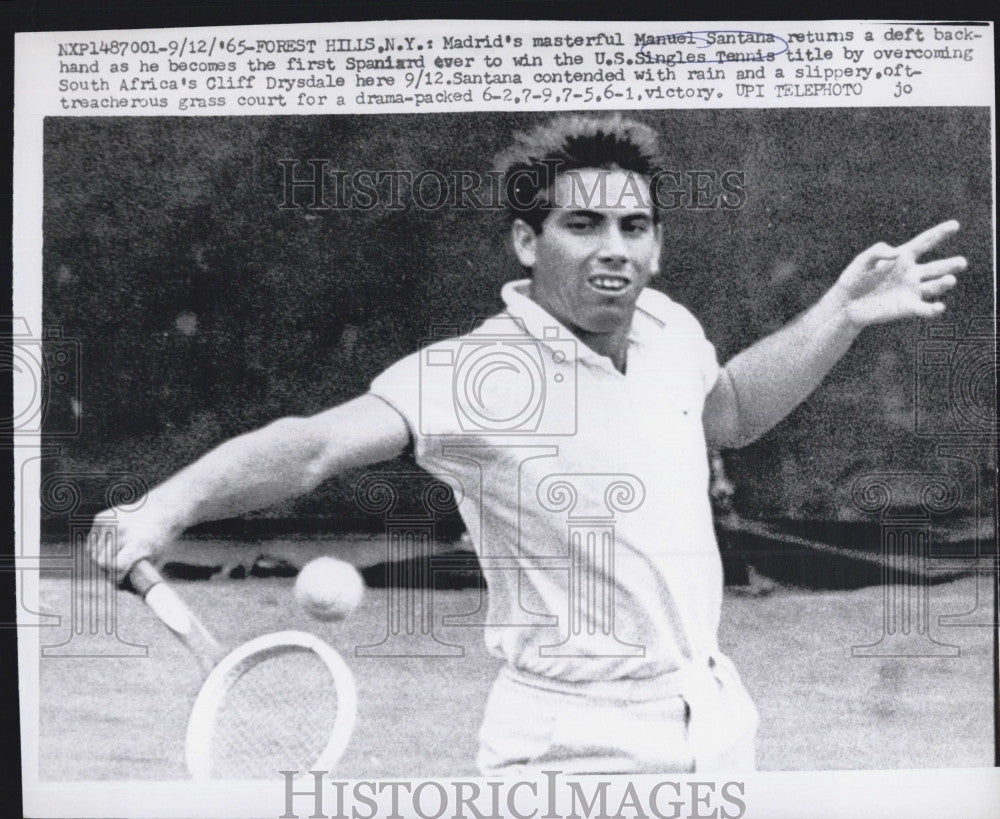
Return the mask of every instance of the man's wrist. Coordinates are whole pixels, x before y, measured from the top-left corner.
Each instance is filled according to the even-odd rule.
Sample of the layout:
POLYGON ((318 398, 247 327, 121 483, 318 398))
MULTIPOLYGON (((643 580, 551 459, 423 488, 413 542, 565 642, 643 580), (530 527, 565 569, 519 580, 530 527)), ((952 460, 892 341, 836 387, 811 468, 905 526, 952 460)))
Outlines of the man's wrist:
POLYGON ((165 540, 169 542, 180 537, 186 529, 193 525, 193 510, 190 500, 177 495, 166 485, 162 485, 148 492, 143 505, 145 513, 155 522, 155 527, 162 532, 165 540))
POLYGON ((854 300, 838 280, 823 296, 817 306, 821 310, 825 323, 832 325, 840 332, 849 333, 856 337, 867 325, 854 308, 854 300))

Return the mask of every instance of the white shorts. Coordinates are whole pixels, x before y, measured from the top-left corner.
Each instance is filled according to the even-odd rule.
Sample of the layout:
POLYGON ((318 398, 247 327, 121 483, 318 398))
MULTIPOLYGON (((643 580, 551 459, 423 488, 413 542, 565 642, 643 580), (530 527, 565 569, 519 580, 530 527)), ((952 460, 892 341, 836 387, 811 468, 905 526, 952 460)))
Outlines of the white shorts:
POLYGON ((730 660, 719 655, 701 666, 653 680, 622 680, 594 683, 567 683, 530 675, 506 665, 494 684, 484 713, 477 764, 483 776, 540 776, 545 769, 570 775, 754 771, 758 713, 730 660))

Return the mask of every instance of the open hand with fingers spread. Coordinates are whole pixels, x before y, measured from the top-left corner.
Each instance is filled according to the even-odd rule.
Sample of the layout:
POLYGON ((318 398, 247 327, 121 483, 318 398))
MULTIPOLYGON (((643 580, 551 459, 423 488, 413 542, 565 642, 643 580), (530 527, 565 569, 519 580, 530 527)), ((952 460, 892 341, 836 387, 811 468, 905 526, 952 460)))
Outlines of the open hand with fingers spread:
POLYGON ((967 262, 961 255, 923 263, 918 259, 959 231, 959 223, 953 220, 939 224, 896 248, 881 242, 864 251, 844 270, 832 291, 842 300, 849 320, 858 328, 905 318, 932 318, 942 314, 946 306, 938 299, 957 284, 956 275, 966 268, 967 262))

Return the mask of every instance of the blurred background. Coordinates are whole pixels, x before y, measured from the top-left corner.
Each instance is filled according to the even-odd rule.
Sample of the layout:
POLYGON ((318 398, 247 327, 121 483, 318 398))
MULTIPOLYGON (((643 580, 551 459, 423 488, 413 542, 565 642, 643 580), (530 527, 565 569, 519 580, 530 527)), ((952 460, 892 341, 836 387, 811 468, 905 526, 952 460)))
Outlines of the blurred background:
MULTIPOLYGON (((358 394, 388 364, 414 351, 442 324, 463 331, 501 307, 500 286, 522 274, 509 249, 506 216, 498 209, 420 207, 404 184, 397 207, 307 209, 278 207, 288 197, 282 160, 297 161, 296 178, 310 177, 309 159, 326 160, 326 171, 390 170, 485 173, 515 132, 534 126, 542 114, 473 113, 326 117, 48 118, 45 127, 43 316, 50 373, 44 427, 56 450, 43 461, 43 476, 77 475, 82 489, 75 517, 104 509, 109 476, 128 474, 152 486, 223 440, 284 416, 314 413, 358 394)), ((878 551, 881 513, 859 504, 851 489, 871 475, 903 475, 893 493, 893 509, 925 516, 954 556, 972 556, 994 537, 995 480, 989 441, 997 426, 989 109, 906 109, 647 111, 629 114, 661 132, 674 170, 742 173, 745 200, 738 209, 680 207, 666 213, 662 275, 652 283, 696 314, 723 361, 814 303, 856 254, 878 241, 899 244, 940 221, 958 218, 963 229, 938 255, 963 254, 970 264, 939 323, 905 322, 867 330, 814 395, 760 442, 720 458, 729 482, 721 514, 765 523, 796 536, 864 551, 878 551), (921 498, 921 476, 947 475, 955 500, 928 512, 921 498)), ((195 533, 215 537, 380 532, 384 523, 355 504, 354 489, 364 472, 334 477, 309 496, 237 520, 202 526, 195 533)), ((68 511, 43 500, 44 530, 51 539, 65 538, 68 511)), ((457 540, 463 528, 454 514, 439 520, 440 537, 457 540)), ((419 504, 419 479, 400 483, 404 506, 419 504)), ((417 468, 406 461, 376 468, 412 474, 417 468)), ((763 554, 769 546, 763 537, 742 542, 763 554)), ((306 206, 312 193, 299 188, 293 201, 306 206)), ((337 201, 331 175, 326 200, 337 201)))

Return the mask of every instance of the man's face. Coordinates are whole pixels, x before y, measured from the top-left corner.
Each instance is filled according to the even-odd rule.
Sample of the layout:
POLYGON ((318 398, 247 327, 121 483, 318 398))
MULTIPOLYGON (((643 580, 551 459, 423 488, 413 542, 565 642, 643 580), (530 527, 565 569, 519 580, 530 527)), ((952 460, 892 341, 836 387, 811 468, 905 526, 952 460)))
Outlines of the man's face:
POLYGON ((557 175, 552 192, 553 200, 539 235, 523 221, 515 220, 512 231, 515 252, 520 262, 533 270, 532 298, 570 329, 594 333, 610 333, 630 326, 636 299, 658 269, 660 246, 660 228, 654 224, 648 182, 637 174, 620 170, 582 169, 557 175))

